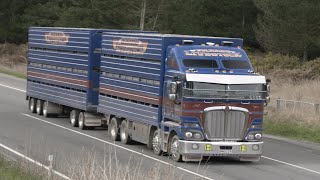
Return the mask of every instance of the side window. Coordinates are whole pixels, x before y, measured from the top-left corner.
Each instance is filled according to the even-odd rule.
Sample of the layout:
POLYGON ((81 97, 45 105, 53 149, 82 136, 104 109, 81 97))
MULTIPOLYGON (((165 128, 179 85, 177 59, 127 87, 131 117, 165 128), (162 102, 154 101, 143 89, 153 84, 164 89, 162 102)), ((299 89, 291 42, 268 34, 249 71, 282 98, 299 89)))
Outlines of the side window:
POLYGON ((168 56, 167 62, 167 66, 169 66, 171 68, 178 69, 179 67, 176 60, 175 56, 172 50, 171 50, 168 56))

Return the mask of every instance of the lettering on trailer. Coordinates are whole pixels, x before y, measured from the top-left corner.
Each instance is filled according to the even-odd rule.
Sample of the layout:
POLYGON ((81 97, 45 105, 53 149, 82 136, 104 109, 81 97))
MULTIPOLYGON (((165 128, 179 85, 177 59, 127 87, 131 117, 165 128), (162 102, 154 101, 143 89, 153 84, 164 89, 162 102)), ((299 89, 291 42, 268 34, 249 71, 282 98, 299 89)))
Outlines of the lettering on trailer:
POLYGON ((192 50, 185 50, 184 53, 187 56, 200 56, 217 57, 242 57, 242 54, 238 52, 229 50, 210 49, 194 49, 192 50))
POLYGON ((66 45, 69 41, 69 37, 71 37, 63 32, 59 31, 52 31, 48 33, 45 33, 45 40, 48 44, 61 45, 66 45))
POLYGON ((122 39, 113 40, 113 47, 117 53, 118 52, 128 54, 136 54, 140 55, 144 54, 147 50, 148 44, 148 42, 143 42, 138 39, 132 38, 120 38, 122 39))

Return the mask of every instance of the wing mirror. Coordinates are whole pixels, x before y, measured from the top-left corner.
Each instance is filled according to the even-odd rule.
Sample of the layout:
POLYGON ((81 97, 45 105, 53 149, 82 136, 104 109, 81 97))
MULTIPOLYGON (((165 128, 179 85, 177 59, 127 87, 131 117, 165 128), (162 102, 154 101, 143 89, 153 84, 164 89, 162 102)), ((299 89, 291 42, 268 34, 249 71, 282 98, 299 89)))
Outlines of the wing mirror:
POLYGON ((177 94, 178 83, 176 82, 171 82, 169 86, 169 94, 168 95, 170 100, 176 100, 177 97, 176 92, 177 94))

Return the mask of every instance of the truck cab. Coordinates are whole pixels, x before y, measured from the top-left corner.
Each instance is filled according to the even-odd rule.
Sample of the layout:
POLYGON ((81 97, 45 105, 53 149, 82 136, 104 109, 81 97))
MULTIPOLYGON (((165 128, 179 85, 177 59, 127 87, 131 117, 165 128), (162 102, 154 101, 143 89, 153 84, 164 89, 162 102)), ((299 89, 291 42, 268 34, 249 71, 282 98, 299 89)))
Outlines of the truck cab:
POLYGON ((218 44, 210 43, 199 45, 192 45, 192 40, 190 44, 174 45, 168 46, 166 62, 163 95, 163 119, 161 122, 161 149, 170 153, 175 161, 199 161, 205 156, 231 156, 240 158, 243 161, 258 161, 262 153, 262 126, 264 110, 264 106, 268 103, 269 97, 269 85, 264 76, 255 73, 248 57, 244 50, 240 46, 236 47, 229 46, 232 42, 226 43, 222 46, 218 44))

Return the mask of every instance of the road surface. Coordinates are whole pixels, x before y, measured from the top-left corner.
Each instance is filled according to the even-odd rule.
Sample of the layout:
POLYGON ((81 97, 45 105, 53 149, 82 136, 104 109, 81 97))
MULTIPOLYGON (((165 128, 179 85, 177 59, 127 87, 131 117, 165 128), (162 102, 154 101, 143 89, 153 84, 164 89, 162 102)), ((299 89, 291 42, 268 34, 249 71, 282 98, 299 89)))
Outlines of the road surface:
MULTIPOLYGON (((137 178, 141 177, 153 179, 154 177, 170 179, 202 179, 215 180, 219 179, 228 180, 234 179, 241 180, 253 179, 266 180, 320 179, 320 151, 301 146, 296 143, 292 143, 271 139, 264 138, 264 154, 260 162, 248 163, 236 161, 232 159, 211 159, 198 163, 175 163, 167 156, 157 156, 144 145, 140 144, 124 145, 119 142, 113 142, 107 138, 107 133, 105 129, 86 130, 82 131, 70 125, 68 118, 45 118, 29 112, 27 108, 27 102, 25 99, 25 80, 12 77, 6 75, 0 74, 0 143, 46 165, 48 164, 47 158, 50 154, 54 155, 55 164, 54 169, 70 177, 83 169, 86 173, 93 169, 94 171, 101 172, 103 168, 91 168, 90 162, 94 162, 102 167, 111 168, 107 165, 112 161, 111 169, 115 170, 122 166, 120 173, 125 173, 126 169, 129 174, 137 178), (117 161, 119 166, 115 165, 117 161)), ((117 176, 113 174, 109 176, 117 176)))

